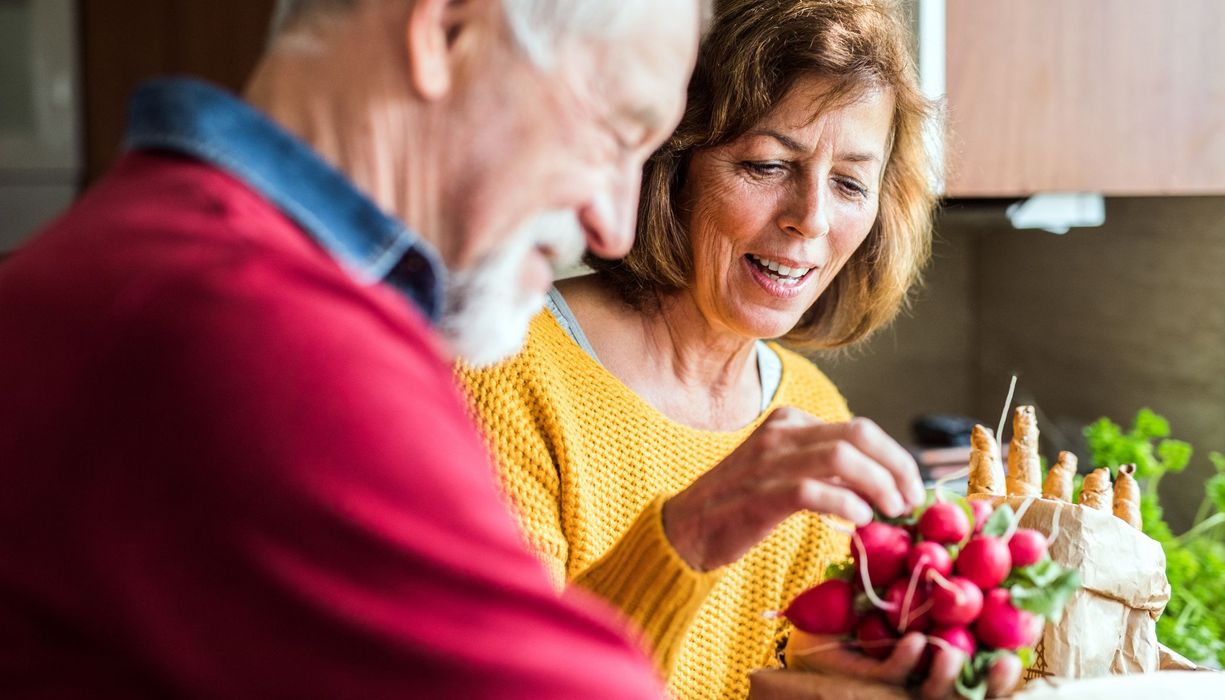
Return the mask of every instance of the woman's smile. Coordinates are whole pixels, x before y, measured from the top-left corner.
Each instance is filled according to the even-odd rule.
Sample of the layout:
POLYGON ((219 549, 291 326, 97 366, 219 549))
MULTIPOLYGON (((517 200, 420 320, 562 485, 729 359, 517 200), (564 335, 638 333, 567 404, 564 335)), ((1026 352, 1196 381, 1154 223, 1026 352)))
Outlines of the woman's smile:
POLYGON ((792 266, 778 260, 752 254, 743 255, 744 265, 750 278, 768 294, 781 299, 790 299, 802 295, 806 288, 817 275, 819 267, 792 266))

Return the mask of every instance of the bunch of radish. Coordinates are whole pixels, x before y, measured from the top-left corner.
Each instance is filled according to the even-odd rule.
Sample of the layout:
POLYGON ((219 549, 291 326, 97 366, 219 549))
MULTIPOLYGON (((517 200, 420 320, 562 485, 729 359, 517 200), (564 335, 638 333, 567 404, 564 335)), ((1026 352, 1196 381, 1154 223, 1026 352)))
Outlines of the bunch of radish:
MULTIPOLYGON (((930 653, 937 648, 957 648, 968 657, 957 683, 957 692, 971 699, 985 696, 987 671, 1002 654, 1018 654, 1026 667, 1032 662, 1032 648, 1040 639, 1044 622, 1058 617, 1066 600, 1080 586, 1077 573, 1049 559, 1047 538, 1038 531, 1017 527, 1018 517, 1007 504, 994 509, 988 501, 937 500, 909 517, 890 521, 879 519, 857 529, 852 536, 852 561, 832 567, 823 583, 798 595, 783 613, 797 628, 810 633, 839 636, 844 644, 879 660, 888 657, 901 634, 920 631, 928 637, 930 653)), ((921 681, 932 654, 926 653, 914 680, 921 681)))

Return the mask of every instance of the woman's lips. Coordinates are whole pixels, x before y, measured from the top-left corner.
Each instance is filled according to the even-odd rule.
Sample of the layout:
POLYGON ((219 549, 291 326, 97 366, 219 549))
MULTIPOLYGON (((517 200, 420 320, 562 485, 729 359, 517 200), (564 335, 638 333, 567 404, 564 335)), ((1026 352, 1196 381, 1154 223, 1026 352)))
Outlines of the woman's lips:
POLYGON ((782 299, 789 299, 798 296, 814 276, 818 269, 814 267, 809 269, 806 273, 792 281, 783 276, 764 268, 750 256, 746 255, 743 259, 743 263, 747 268, 752 279, 770 295, 782 299))

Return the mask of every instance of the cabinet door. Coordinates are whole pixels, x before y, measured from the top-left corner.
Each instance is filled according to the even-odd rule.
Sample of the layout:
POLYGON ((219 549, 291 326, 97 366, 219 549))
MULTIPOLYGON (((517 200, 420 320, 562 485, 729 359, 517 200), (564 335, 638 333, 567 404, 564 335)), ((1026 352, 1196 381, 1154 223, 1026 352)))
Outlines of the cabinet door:
POLYGON ((127 0, 123 4, 108 0, 79 0, 81 12, 86 158, 86 177, 92 181, 113 161, 125 126, 127 101, 136 84, 151 77, 172 74, 192 74, 234 90, 241 89, 262 50, 267 37, 275 0, 127 0))
POLYGON ((946 79, 950 125, 948 196, 1005 197, 1044 191, 1094 191, 1112 195, 1225 194, 1225 3, 1220 0, 947 0, 946 79))

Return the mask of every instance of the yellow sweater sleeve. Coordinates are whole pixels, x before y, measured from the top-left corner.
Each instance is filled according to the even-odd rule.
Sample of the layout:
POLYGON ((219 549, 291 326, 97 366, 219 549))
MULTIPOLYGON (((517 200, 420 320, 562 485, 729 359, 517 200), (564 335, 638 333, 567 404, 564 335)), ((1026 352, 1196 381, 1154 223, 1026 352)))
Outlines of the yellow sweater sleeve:
POLYGON ((667 497, 659 496, 647 507, 613 548, 603 557, 575 577, 574 581, 617 606, 634 622, 643 635, 657 665, 666 678, 671 674, 681 642, 703 602, 719 578, 720 571, 698 572, 682 560, 665 536, 662 520, 662 507, 667 497))
POLYGON ((563 449, 566 433, 556 414, 554 398, 546 392, 530 349, 518 358, 489 369, 475 371, 461 366, 456 373, 468 391, 471 411, 483 430, 498 467, 501 483, 524 530, 527 542, 544 564, 559 591, 569 581, 592 592, 621 610, 638 633, 664 676, 670 675, 682 640, 704 600, 719 578, 719 571, 699 572, 689 567, 674 550, 663 529, 662 508, 667 496, 662 494, 649 503, 601 558, 581 570, 571 570, 564 511, 567 507, 555 454, 563 449))

